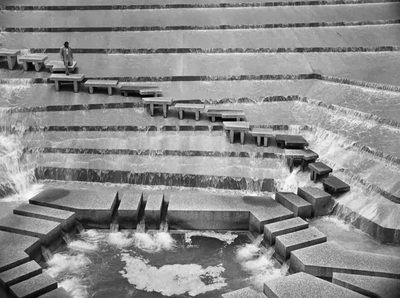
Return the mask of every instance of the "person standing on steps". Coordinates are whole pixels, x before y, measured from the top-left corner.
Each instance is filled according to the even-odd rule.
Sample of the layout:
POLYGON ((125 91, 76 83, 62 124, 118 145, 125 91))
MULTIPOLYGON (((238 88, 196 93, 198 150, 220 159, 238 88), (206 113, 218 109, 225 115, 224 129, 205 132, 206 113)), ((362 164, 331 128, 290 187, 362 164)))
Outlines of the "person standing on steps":
POLYGON ((73 64, 73 52, 71 48, 69 47, 69 43, 70 42, 66 41, 63 46, 60 50, 61 60, 63 61, 65 68, 65 74, 68 75, 69 75, 69 66, 72 66, 73 64))

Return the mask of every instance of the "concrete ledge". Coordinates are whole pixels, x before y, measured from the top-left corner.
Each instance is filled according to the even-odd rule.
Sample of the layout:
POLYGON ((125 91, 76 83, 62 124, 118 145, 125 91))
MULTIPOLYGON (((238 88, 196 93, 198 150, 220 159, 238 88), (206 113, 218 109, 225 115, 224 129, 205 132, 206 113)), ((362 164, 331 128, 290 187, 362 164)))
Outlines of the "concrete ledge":
POLYGON ((75 213, 68 211, 36 205, 30 204, 23 204, 14 209, 13 213, 19 215, 31 217, 58 222, 61 224, 61 228, 66 231, 72 230, 75 226, 75 213))
POLYGON ((37 297, 50 291, 57 289, 57 283, 51 276, 46 273, 42 273, 29 279, 28 279, 10 287, 10 291, 17 297, 20 298, 37 297))
POLYGON ((291 252, 290 264, 293 272, 305 272, 315 276, 331 279, 334 272, 375 276, 400 279, 400 257, 389 256, 344 249, 334 242, 327 242, 291 252))
POLYGON ((307 229, 309 225, 307 221, 304 220, 299 217, 294 217, 296 218, 292 218, 264 225, 264 240, 271 245, 274 245, 276 237, 282 235, 301 230, 306 229, 307 229))
POLYGON ((276 237, 275 249, 277 254, 281 256, 285 260, 287 259, 292 251, 302 248, 307 247, 321 243, 326 242, 327 238, 324 234, 320 232, 315 228, 311 227, 312 228, 305 229, 282 235, 276 237))
POLYGON ((161 221, 161 213, 164 200, 164 196, 163 193, 153 193, 148 195, 146 199, 145 212, 145 225, 147 229, 159 229, 161 221))
POLYGON ((275 196, 275 200, 293 212, 295 217, 300 216, 298 217, 307 218, 311 217, 312 211, 312 205, 308 202, 304 200, 299 196, 293 193, 289 192, 278 192, 275 196))
POLYGON ((359 275, 339 273, 333 273, 333 277, 332 281, 333 283, 359 293, 365 295, 369 297, 378 297, 385 298, 400 297, 400 280, 398 279, 385 278, 381 277, 359 275))
POLYGON ((141 206, 143 202, 143 195, 142 191, 128 190, 124 190, 122 191, 118 191, 118 195, 120 203, 118 210, 118 221, 120 228, 132 229, 136 228, 136 226, 139 220, 138 215, 139 217, 139 211, 141 206))
POLYGON ((319 216, 326 215, 329 211, 330 206, 331 208, 331 204, 333 201, 331 195, 327 193, 320 189, 313 187, 299 187, 298 190, 297 194, 302 198, 310 203, 313 207, 313 211, 312 216, 319 216))
POLYGON ((330 177, 324 178, 322 179, 322 183, 326 192, 336 194, 334 193, 339 193, 346 192, 350 190, 350 185, 347 184, 341 180, 336 177, 332 175, 328 176, 330 177))
POLYGON ((267 281, 264 285, 264 294, 269 298, 296 298, 300 297, 315 298, 339 298, 337 297, 346 298, 366 297, 357 293, 310 275, 305 273, 298 273, 292 275, 267 281))
POLYGON ((1 284, 6 287, 9 287, 15 284, 23 281, 39 274, 42 273, 42 268, 39 264, 34 261, 29 261, 29 262, 22 264, 7 271, 0 273, 0 284, 1 284))
POLYGON ((239 289, 235 291, 229 292, 222 295, 222 298, 265 298, 265 296, 261 293, 260 293, 249 287, 247 287, 245 288, 239 289))
POLYGON ((43 295, 39 296, 39 298, 73 298, 64 288, 60 287, 47 293, 43 295))

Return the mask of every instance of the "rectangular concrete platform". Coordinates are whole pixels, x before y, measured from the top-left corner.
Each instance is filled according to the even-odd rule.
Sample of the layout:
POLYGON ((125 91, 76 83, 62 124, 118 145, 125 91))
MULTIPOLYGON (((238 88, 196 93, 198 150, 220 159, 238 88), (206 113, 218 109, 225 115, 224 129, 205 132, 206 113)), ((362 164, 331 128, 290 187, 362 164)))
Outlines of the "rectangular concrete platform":
POLYGON ((19 58, 19 61, 23 63, 23 68, 26 72, 28 69, 28 63, 30 63, 34 65, 36 71, 38 72, 43 67, 44 63, 44 61, 48 58, 46 55, 38 54, 27 54, 29 55, 24 55, 19 58))
POLYGON ((312 187, 299 187, 297 193, 300 197, 309 202, 313 207, 313 209, 312 216, 317 217, 315 216, 319 216, 326 215, 329 211, 330 207, 333 202, 331 195, 322 190, 318 188, 312 187))
POLYGON ((0 231, 0 272, 3 272, 30 261, 30 255, 33 258, 40 256, 40 239, 36 237, 27 236, 8 232, 0 231))
POLYGON ((306 146, 308 146, 308 142, 300 135, 295 135, 277 134, 276 136, 276 140, 277 146, 283 149, 283 148, 294 149, 302 149, 306 146))
POLYGON ((312 227, 307 229, 297 231, 283 235, 277 236, 275 246, 276 253, 282 257, 284 261, 289 257, 291 252, 298 249, 302 248, 307 247, 321 243, 326 242, 327 238, 326 236, 315 228, 312 227))
POLYGON ((143 202, 143 195, 142 191, 137 190, 131 190, 127 189, 129 190, 118 191, 118 195, 120 203, 118 210, 118 222, 121 228, 132 229, 136 228, 139 218, 138 219, 140 209, 143 202))
POLYGON ((350 185, 349 185, 338 178, 332 175, 328 176, 330 177, 324 178, 322 179, 322 183, 326 192, 333 194, 346 192, 350 190, 350 185))
POLYGON ((52 74, 49 79, 55 82, 55 87, 56 91, 59 91, 60 89, 61 82, 65 83, 66 82, 70 83, 71 81, 73 84, 75 93, 79 92, 79 83, 83 81, 85 77, 85 75, 81 74, 72 74, 68 75, 64 74, 52 74))
POLYGON ((269 245, 274 245, 276 237, 282 235, 301 230, 306 229, 307 229, 309 225, 307 221, 304 220, 299 217, 294 217, 296 218, 292 218, 272 223, 264 225, 264 240, 265 242, 271 244, 269 245))
POLYGON ((15 284, 23 281, 39 274, 42 272, 42 268, 37 262, 33 261, 30 261, 25 263, 8 270, 4 272, 0 273, 0 284, 2 284, 4 288, 5 287, 9 287, 15 284))
POLYGON ((330 172, 332 172, 332 168, 321 162, 316 162, 308 165, 309 168, 311 172, 310 176, 310 180, 317 182, 317 180, 328 175, 329 175, 330 172))
POLYGON ((75 216, 86 228, 109 228, 113 211, 117 202, 117 190, 98 187, 98 190, 86 189, 83 187, 79 189, 64 187, 66 188, 48 188, 29 200, 31 204, 43 206, 75 212, 75 216))
POLYGON ((60 287, 47 293, 38 297, 39 298, 75 298, 67 292, 64 288, 60 287))
POLYGON ((162 192, 158 193, 152 193, 147 195, 145 209, 145 224, 147 229, 159 229, 161 221, 161 213, 163 205, 164 200, 164 196, 162 192))
POLYGON ((364 296, 352 291, 311 275, 304 273, 298 273, 291 275, 270 280, 268 280, 264 285, 264 294, 269 298, 297 298, 301 297, 308 298, 351 298, 366 297, 364 296))
MULTIPOLYGON (((65 72, 65 66, 63 61, 58 61, 52 60, 54 61, 50 61, 44 66, 49 69, 51 70, 49 71, 53 73, 58 72, 65 72)), ((77 64, 77 62, 75 61, 73 61, 71 66, 68 66, 68 68, 70 72, 74 72, 76 68, 77 64)))
POLYGON ((275 195, 275 200, 282 205, 293 212, 295 217, 300 216, 298 217, 307 218, 311 217, 312 211, 312 205, 297 195, 291 192, 277 192, 275 195))
POLYGON ((31 217, 58 222, 61 224, 61 228, 66 231, 69 231, 73 229, 75 225, 75 213, 69 211, 36 205, 30 204, 23 204, 14 209, 13 213, 19 215, 31 217))
POLYGON ((266 146, 267 148, 269 139, 275 137, 275 134, 274 134, 272 129, 268 128, 253 128, 253 129, 249 131, 249 134, 256 138, 257 147, 261 145, 261 140, 263 137, 263 144, 265 148, 266 146))
POLYGON ((117 87, 118 83, 118 80, 96 80, 90 79, 92 80, 87 80, 84 84, 84 86, 89 88, 89 93, 91 93, 92 94, 94 90, 94 87, 99 88, 107 88, 109 96, 110 94, 111 96, 113 92, 112 90, 117 87))
POLYGON ((385 298, 400 297, 400 279, 377 277, 373 276, 359 275, 355 274, 333 273, 332 282, 335 284, 369 297, 378 297, 385 298))
POLYGON ((234 291, 223 294, 222 293, 222 298, 265 298, 265 296, 261 293, 249 287, 244 288, 240 289, 234 291))
POLYGON ((60 223, 52 221, 29 217, 12 214, 9 215, 1 219, 0 220, 0 230, 39 238, 42 244, 47 246, 56 241, 56 240, 61 234, 61 227, 60 223))
POLYGON ((49 292, 53 290, 57 289, 57 283, 51 276, 44 272, 31 278, 16 284, 10 287, 10 291, 17 297, 20 298, 37 297, 41 295, 49 292))

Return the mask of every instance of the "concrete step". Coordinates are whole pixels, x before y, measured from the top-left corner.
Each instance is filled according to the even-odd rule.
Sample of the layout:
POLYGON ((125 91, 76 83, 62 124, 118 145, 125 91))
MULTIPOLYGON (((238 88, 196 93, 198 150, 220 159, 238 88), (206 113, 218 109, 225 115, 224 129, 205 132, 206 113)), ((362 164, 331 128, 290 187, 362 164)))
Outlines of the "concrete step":
POLYGON ((285 260, 290 256, 291 251, 307 247, 321 243, 326 242, 327 238, 326 236, 315 228, 311 227, 311 228, 306 229, 279 236, 276 237, 275 249, 277 254, 285 260))
POLYGON ((307 218, 311 217, 312 211, 312 205, 308 202, 303 199, 299 196, 291 192, 278 192, 275 196, 275 200, 293 212, 295 217, 307 218))
POLYGON ((19 215, 37 218, 45 220, 54 221, 60 223, 63 230, 68 231, 72 229, 75 225, 75 213, 69 211, 36 205, 30 204, 23 204, 14 209, 13 213, 19 215))
POLYGON ((307 229, 309 225, 307 221, 304 220, 299 217, 294 217, 296 218, 292 218, 272 223, 264 225, 264 240, 271 245, 275 245, 275 238, 278 236, 286 234, 305 229, 307 229))
POLYGON ((351 298, 366 297, 364 296, 352 291, 336 285, 324 280, 303 272, 267 281, 264 285, 264 294, 269 298, 293 298, 297 297, 318 298, 324 297, 325 298, 335 298, 339 297, 344 298, 351 298))
POLYGON ((350 191, 350 185, 349 185, 338 178, 332 175, 328 176, 330 177, 324 178, 322 179, 322 183, 325 191, 331 194, 343 193, 344 192, 350 191))
POLYGON ((73 296, 68 293, 64 288, 60 287, 47 293, 43 295, 39 296, 39 298, 73 298, 73 296))
POLYGON ((153 193, 148 195, 146 199, 145 214, 145 219, 146 229, 157 229, 160 227, 161 217, 161 213, 164 200, 164 196, 162 192, 158 192, 160 193, 153 193))
POLYGON ((10 287, 15 284, 23 281, 39 274, 42 273, 42 268, 37 262, 33 261, 30 261, 25 263, 4 272, 0 273, 0 284, 1 284, 6 287, 10 287))
POLYGON ((11 232, 23 235, 38 237, 43 245, 48 246, 57 240, 57 239, 61 234, 61 227, 60 223, 36 218, 11 214, 1 219, 0 220, 0 230, 5 231, 11 232))
POLYGON ((10 287, 10 291, 18 298, 33 298, 51 291, 57 289, 57 283, 51 276, 46 273, 42 273, 31 278, 16 284, 10 287))
POLYGON ((298 190, 297 194, 302 198, 307 201, 312 205, 313 209, 312 216, 317 217, 315 216, 320 216, 325 215, 329 212, 329 208, 330 208, 333 201, 331 195, 322 190, 318 188, 312 187, 299 187, 298 190))
POLYGON ((118 221, 120 228, 131 229, 135 229, 139 219, 139 211, 142 205, 143 201, 143 191, 127 190, 118 190, 118 196, 120 203, 118 209, 118 221))
POLYGON ((246 287, 246 288, 239 289, 231 292, 226 293, 222 295, 222 298, 263 298, 267 297, 263 294, 255 290, 250 287, 246 287))

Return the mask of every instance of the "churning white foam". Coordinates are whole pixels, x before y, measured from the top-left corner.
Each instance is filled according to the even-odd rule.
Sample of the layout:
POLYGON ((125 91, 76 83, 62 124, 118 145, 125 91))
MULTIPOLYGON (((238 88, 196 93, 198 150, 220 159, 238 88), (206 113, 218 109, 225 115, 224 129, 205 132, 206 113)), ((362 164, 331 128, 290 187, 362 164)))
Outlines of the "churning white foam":
POLYGON ((154 253, 162 251, 173 250, 176 246, 176 241, 172 238, 170 234, 165 232, 160 232, 153 235, 145 233, 134 233, 134 243, 136 247, 140 249, 149 253, 154 253))
POLYGON ((122 232, 112 233, 110 233, 107 240, 109 244, 122 248, 128 247, 132 245, 134 241, 134 239, 130 237, 130 233, 126 231, 122 232))
POLYGON ((286 275, 289 266, 282 266, 281 268, 277 268, 272 258, 273 252, 275 251, 271 247, 267 252, 263 252, 263 250, 253 244, 246 244, 238 249, 236 253, 236 258, 240 263, 243 269, 251 274, 250 281, 258 290, 262 291, 264 283, 269 280, 277 278, 286 275))
POLYGON ((137 257, 133 257, 124 252, 121 259, 127 264, 120 273, 133 285, 138 289, 150 292, 154 291, 166 296, 179 295, 187 293, 191 296, 195 296, 200 294, 219 289, 227 285, 224 278, 220 276, 225 270, 222 265, 203 268, 199 265, 195 264, 183 264, 165 265, 159 268, 149 265, 148 261, 137 257))
POLYGON ((89 297, 89 294, 87 290, 87 286, 83 285, 81 279, 76 277, 71 277, 73 278, 62 280, 59 284, 60 287, 62 287, 70 294, 75 298, 84 298, 89 297))
POLYGON ((73 250, 84 251, 93 251, 98 250, 99 246, 95 243, 90 243, 80 240, 76 240, 71 242, 68 245, 69 248, 73 250))
POLYGON ((56 253, 47 263, 49 267, 46 271, 48 274, 54 278, 59 276, 63 274, 67 274, 71 273, 75 274, 80 271, 82 271, 85 267, 91 263, 90 259, 82 254, 72 255, 67 255, 60 253, 56 253))
POLYGON ((229 244, 233 243, 234 241, 238 236, 238 235, 231 232, 221 233, 216 232, 212 231, 191 231, 193 232, 189 232, 185 233, 185 242, 190 245, 192 241, 191 237, 195 236, 199 236, 213 238, 218 239, 229 244))
POLYGON ((351 225, 350 224, 345 222, 345 221, 341 219, 336 216, 325 216, 320 218, 322 219, 320 220, 334 224, 336 226, 342 230, 346 231, 350 231, 351 227, 351 225))

